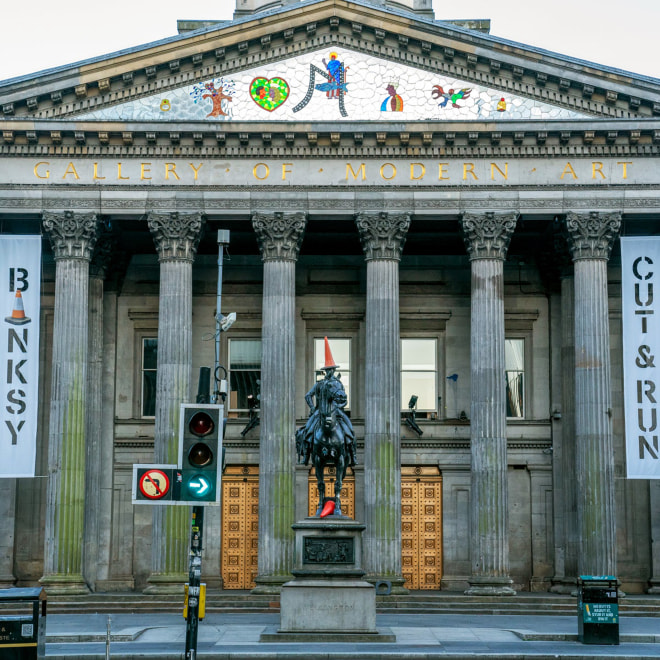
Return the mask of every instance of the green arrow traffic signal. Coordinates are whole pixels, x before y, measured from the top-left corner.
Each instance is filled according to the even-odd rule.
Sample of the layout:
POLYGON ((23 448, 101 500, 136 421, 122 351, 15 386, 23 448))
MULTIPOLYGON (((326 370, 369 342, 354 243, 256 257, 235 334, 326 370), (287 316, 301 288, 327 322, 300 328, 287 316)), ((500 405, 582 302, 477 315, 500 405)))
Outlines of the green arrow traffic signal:
POLYGON ((223 410, 223 405, 207 404, 182 404, 180 412, 181 417, 180 426, 179 461, 181 467, 182 479, 180 500, 196 504, 207 502, 219 502, 220 490, 219 485, 221 473, 223 410))

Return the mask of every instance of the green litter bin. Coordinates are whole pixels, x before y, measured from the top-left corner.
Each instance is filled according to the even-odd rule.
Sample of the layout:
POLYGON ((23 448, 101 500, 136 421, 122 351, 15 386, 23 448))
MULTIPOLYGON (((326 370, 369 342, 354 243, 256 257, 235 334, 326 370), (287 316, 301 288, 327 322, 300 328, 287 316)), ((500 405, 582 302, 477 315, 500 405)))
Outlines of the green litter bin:
POLYGON ((578 640, 584 644, 619 645, 619 616, 618 605, 617 578, 613 576, 579 576, 577 581, 578 585, 578 640))

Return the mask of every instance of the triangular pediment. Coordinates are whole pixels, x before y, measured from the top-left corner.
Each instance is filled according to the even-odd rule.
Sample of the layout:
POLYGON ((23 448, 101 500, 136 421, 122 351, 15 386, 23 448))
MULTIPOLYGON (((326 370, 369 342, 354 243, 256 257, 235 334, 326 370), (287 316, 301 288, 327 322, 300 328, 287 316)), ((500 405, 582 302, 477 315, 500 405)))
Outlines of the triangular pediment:
POLYGON ((408 120, 484 120, 574 118, 585 117, 619 119, 660 116, 660 81, 580 61, 450 24, 356 1, 322 0, 301 3, 194 31, 118 53, 0 83, 0 106, 3 118, 60 119, 102 118, 176 120, 186 118, 220 121, 264 119, 290 121, 349 119, 408 120), (339 109, 339 99, 317 85, 327 85, 325 60, 335 51, 346 70, 345 114, 339 109), (209 99, 194 99, 205 86, 212 96, 222 84, 224 95, 231 96, 217 114, 209 116, 209 99), (277 107, 269 107, 254 96, 263 92, 277 107), (248 86, 261 77, 265 83, 259 91, 248 86), (311 90, 311 97, 305 107, 293 112, 311 90), (315 80, 311 80, 312 67, 316 67, 315 80), (387 90, 391 82, 396 93, 387 90))
POLYGON ((236 120, 245 121, 334 121, 338 120, 389 121, 565 119, 584 118, 588 115, 446 75, 435 73, 344 48, 333 50, 323 49, 253 68, 201 81, 81 115, 80 120, 127 121, 199 121, 220 122, 236 120))

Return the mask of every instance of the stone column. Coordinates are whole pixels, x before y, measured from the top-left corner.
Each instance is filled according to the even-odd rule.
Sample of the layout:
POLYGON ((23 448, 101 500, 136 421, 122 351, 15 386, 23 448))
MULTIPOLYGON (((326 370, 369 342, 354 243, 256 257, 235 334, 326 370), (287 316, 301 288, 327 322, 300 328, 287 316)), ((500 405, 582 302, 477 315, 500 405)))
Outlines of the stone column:
MULTIPOLYGON (((180 404, 190 402, 192 374, 192 268, 204 223, 203 215, 198 212, 190 214, 149 212, 148 223, 158 254, 160 266, 159 306, 154 459, 157 464, 176 464, 178 457, 178 440, 180 404)), ((152 571, 146 593, 162 593, 181 592, 186 579, 189 542, 189 507, 154 506, 152 540, 152 571)))
POLYGON ((483 214, 464 214, 461 219, 461 226, 471 265, 471 496, 470 506, 471 518, 470 538, 471 572, 467 594, 515 595, 509 573, 507 448, 506 423, 505 352, 503 267, 509 243, 517 222, 517 214, 496 214, 488 212, 483 214))
POLYGON ((17 518, 16 509, 17 479, 3 478, 0 482, 0 589, 13 587, 16 581, 14 573, 14 558, 15 530, 17 518))
POLYGON ((366 526, 363 542, 366 579, 372 581, 386 579, 392 581, 393 593, 406 593, 401 567, 401 459, 400 436, 401 414, 399 304, 399 263, 411 219, 409 214, 393 214, 385 212, 366 212, 356 215, 356 222, 365 256, 367 276, 366 313, 364 479, 365 522, 366 526))
POLYGON ((287 213, 254 213, 252 220, 264 264, 263 283, 260 458, 259 501, 258 573, 254 593, 278 593, 282 584, 290 580, 294 562, 294 533, 292 527, 295 521, 295 441, 295 267, 303 237, 307 219, 303 212, 287 213))
POLYGON ((93 213, 76 213, 68 211, 62 213, 44 213, 43 226, 52 246, 56 265, 52 369, 49 435, 49 457, 44 556, 44 574, 40 581, 50 594, 74 593, 87 593, 88 588, 83 577, 83 550, 85 491, 85 422, 87 406, 88 316, 89 265, 97 236, 97 216, 93 213))
POLYGON ((651 577, 649 581, 649 586, 648 593, 653 594, 660 594, 660 480, 649 480, 649 501, 651 524, 651 577))
POLYGON ((621 217, 619 213, 603 214, 593 212, 584 214, 568 213, 566 221, 569 245, 574 264, 575 330, 575 428, 578 531, 580 538, 578 565, 579 574, 594 575, 616 575, 616 538, 614 464, 613 446, 607 275, 607 263, 621 224, 621 217))
POLYGON ((106 481, 105 477, 112 474, 112 460, 106 461, 101 444, 103 386, 102 378, 104 337, 103 331, 104 280, 111 257, 113 245, 109 235, 101 233, 96 243, 89 269, 88 332, 87 402, 86 423, 85 548, 84 576, 90 587, 94 590, 99 567, 99 521, 101 517, 101 486, 106 481))

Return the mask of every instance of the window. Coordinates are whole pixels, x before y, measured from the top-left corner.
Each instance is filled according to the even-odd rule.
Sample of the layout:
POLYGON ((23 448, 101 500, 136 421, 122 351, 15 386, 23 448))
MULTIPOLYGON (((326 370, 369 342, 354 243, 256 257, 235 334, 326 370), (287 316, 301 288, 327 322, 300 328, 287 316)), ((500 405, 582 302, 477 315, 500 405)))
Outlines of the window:
MULTIPOLYGON (((351 350, 351 339, 329 339, 328 341, 334 361, 339 367, 334 374, 340 378, 347 396, 347 404, 344 410, 350 410, 351 404, 350 390, 351 378, 351 362, 350 358, 351 350)), ((324 373, 321 369, 325 366, 325 343, 324 338, 314 338, 314 367, 317 381, 324 377, 324 373)))
POLYGON ((155 417, 156 389, 157 365, 157 337, 142 337, 141 382, 141 418, 155 417))
POLYGON ((401 383, 402 401, 401 406, 402 410, 408 410, 410 400, 413 395, 417 396, 417 411, 436 412, 438 403, 437 390, 437 340, 429 338, 425 339, 418 338, 410 339, 401 339, 401 383))
POLYGON ((507 417, 518 418, 523 418, 525 414, 524 379, 524 366, 525 360, 524 339, 505 339, 505 361, 507 417))
POLYGON ((260 339, 229 339, 230 410, 237 411, 248 411, 250 407, 248 397, 252 395, 254 402, 260 391, 262 349, 262 343, 260 339))

